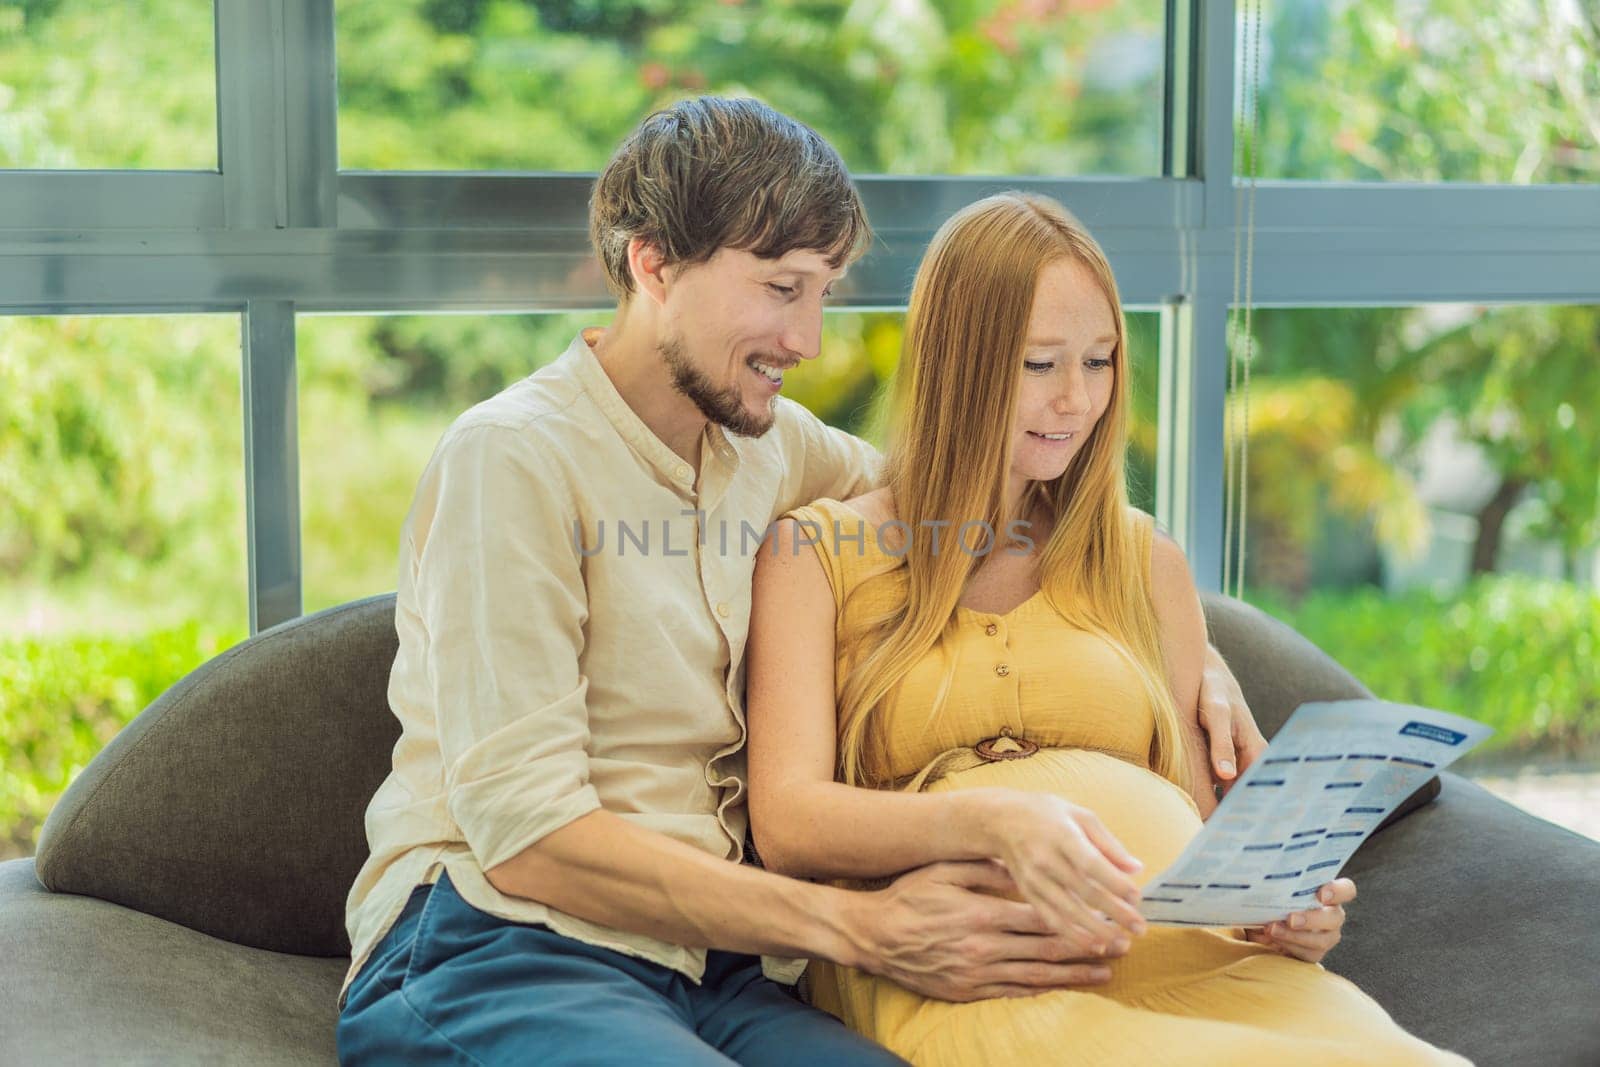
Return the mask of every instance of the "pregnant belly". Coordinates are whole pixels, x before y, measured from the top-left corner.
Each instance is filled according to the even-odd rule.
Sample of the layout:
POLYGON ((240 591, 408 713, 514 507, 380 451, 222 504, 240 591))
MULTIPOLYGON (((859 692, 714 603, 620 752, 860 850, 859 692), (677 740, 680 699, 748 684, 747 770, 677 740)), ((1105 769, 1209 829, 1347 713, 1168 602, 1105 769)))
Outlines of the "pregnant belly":
POLYGON ((1141 885, 1173 862, 1203 825, 1192 799, 1175 785, 1154 772, 1105 753, 1076 749, 1043 749, 1029 758, 986 764, 948 776, 929 787, 929 792, 982 787, 1001 787, 1052 794, 1094 811, 1119 842, 1145 865, 1133 879, 1141 885))
MULTIPOLYGON (((1192 799, 1157 773, 1104 753, 1078 749, 1043 749, 1024 759, 989 763, 942 777, 927 792, 995 786, 1051 794, 1091 810, 1144 866, 1132 879, 1142 886, 1178 858, 1203 823, 1192 799)), ((1245 941, 1233 929, 1205 929, 1192 926, 1150 926, 1124 957, 1110 960, 1110 981, 1087 989, 1092 994, 1139 1004, 1144 997, 1215 974, 1269 949, 1245 941)), ((831 967, 812 965, 818 975, 819 1004, 867 1032, 891 1033, 917 1019, 930 1026, 949 1013, 961 1014, 963 1006, 927 1000, 885 980, 865 975, 847 977, 835 994, 831 967)), ((1061 992, 1061 997, 1082 997, 1083 992, 1061 992)))
MULTIPOLYGON (((1053 794, 1093 811, 1123 846, 1142 862, 1143 868, 1131 878, 1141 887, 1171 864, 1203 826, 1193 800, 1177 786, 1151 771, 1105 753, 1073 749, 1044 749, 1029 758, 986 764, 950 775, 929 787, 930 792, 979 787, 1001 787, 1053 794)), ((1237 930, 1151 926, 1124 957, 1110 961, 1111 981, 1093 991, 1113 997, 1145 994, 1155 989, 1184 983, 1228 967, 1246 957, 1271 951, 1243 940, 1237 930)))

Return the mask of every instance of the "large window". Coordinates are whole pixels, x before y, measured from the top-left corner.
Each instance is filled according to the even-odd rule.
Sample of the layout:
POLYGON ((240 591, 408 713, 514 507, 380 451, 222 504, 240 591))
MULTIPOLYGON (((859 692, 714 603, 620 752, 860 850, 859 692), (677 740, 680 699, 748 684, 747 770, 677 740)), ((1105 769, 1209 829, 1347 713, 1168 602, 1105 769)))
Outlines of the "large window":
POLYGON ((1246 400, 1228 395, 1230 299, 1257 303, 1245 596, 1292 622, 1384 695, 1484 717, 1501 731, 1481 771, 1600 752, 1593 407, 1600 354, 1600 27, 1590 0, 973 1, 535 0, 0 0, 0 641, 0 840, 24 851, 58 789, 160 687, 241 635, 341 601, 394 589, 399 529, 423 464, 450 418, 551 358, 608 297, 586 243, 587 178, 648 111, 701 91, 756 95, 815 127, 838 147, 858 179, 881 240, 840 289, 819 360, 790 377, 789 394, 837 425, 863 432, 899 351, 902 316, 919 256, 941 221, 976 197, 1016 184, 1060 198, 1095 230, 1129 303, 1136 409, 1129 463, 1133 499, 1169 525, 1204 588, 1224 580, 1225 427, 1246 400), (1259 101, 1257 132, 1238 102, 1259 101), (1234 172, 1271 179, 1247 190, 1234 172))
POLYGON ((601 169, 620 138, 648 111, 699 92, 752 93, 819 130, 857 173, 1027 175, 1156 174, 1161 164, 1165 5, 1159 0, 1123 0, 1119 3, 863 3, 832 0, 801 4, 676 0, 661 3, 569 4, 524 0, 337 0, 340 164, 356 169, 589 171, 601 169))
POLYGON ((0 751, 0 859, 31 853, 38 830, 57 794, 119 728, 183 674, 247 635, 239 319, 219 316, 0 318, 0 751))

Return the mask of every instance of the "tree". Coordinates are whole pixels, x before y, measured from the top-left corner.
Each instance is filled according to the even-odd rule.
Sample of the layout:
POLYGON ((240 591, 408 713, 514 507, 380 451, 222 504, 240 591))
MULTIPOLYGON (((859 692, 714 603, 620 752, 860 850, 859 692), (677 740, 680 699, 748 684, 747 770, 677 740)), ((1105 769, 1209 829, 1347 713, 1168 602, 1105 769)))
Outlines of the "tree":
POLYGON ((1459 419, 1468 439, 1486 451, 1501 474, 1502 484, 1480 514, 1480 532, 1473 556, 1473 574, 1494 570, 1506 514, 1527 487, 1536 490, 1544 515, 1534 532, 1561 543, 1569 556, 1600 539, 1600 437, 1580 422, 1580 407, 1599 396, 1600 317, 1593 308, 1567 306, 1551 308, 1509 308, 1475 314, 1468 322, 1428 341, 1421 351, 1444 366, 1435 406, 1459 419))

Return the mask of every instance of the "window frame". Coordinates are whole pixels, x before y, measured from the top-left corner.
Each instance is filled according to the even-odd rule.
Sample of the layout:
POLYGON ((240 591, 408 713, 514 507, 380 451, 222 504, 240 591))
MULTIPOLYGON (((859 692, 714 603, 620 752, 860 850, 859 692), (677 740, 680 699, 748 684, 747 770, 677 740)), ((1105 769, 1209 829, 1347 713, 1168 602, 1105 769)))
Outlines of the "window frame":
MULTIPOLYGON (((594 174, 340 171, 337 164, 334 0, 214 0, 220 171, 0 171, 0 316, 229 310, 241 314, 251 633, 302 614, 295 322, 301 312, 544 311, 611 306, 587 243, 587 196, 594 174)), ((1252 205, 1256 304, 1328 307, 1430 303, 1600 303, 1600 184, 1520 186, 1262 181, 1252 188, 1233 177, 1235 4, 1230 0, 1168 0, 1162 176, 1151 178, 934 178, 859 176, 858 182, 881 241, 837 294, 841 308, 904 308, 915 264, 940 221, 965 204, 1001 189, 1024 188, 1057 197, 1082 218, 1105 246, 1126 302, 1161 311, 1157 517, 1185 547, 1200 586, 1220 588, 1223 556, 1223 439, 1234 240, 1252 205)))

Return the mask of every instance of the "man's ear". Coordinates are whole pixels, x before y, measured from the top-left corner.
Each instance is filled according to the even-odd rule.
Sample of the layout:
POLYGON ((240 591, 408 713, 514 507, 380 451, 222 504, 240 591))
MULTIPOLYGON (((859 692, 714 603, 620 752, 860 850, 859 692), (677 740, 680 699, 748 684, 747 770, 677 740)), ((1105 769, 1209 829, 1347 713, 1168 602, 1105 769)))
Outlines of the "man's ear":
POLYGON ((628 243, 628 265, 636 291, 652 300, 658 305, 664 303, 667 280, 665 276, 668 268, 663 255, 657 246, 641 237, 633 237, 628 243))

